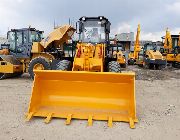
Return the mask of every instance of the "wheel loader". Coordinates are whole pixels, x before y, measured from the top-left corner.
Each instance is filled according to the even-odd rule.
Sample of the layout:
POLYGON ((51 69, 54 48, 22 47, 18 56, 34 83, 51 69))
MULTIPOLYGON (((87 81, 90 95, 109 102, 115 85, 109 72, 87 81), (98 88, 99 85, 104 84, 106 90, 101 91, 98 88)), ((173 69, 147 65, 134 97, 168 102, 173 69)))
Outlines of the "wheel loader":
POLYGON ((7 38, 8 42, 5 44, 1 44, 0 51, 0 79, 4 79, 8 77, 17 76, 27 72, 28 72, 33 80, 34 76, 33 70, 38 69, 45 70, 56 69, 56 66, 61 59, 71 59, 73 58, 69 56, 65 58, 63 52, 63 45, 67 40, 71 38, 71 36, 75 30, 74 28, 68 25, 65 25, 55 29, 44 39, 42 37, 43 32, 30 27, 28 28, 17 29, 13 29, 7 33, 7 38))
POLYGON ((175 59, 172 66, 178 68, 180 68, 180 32, 179 35, 178 46, 174 47, 173 51, 174 53, 175 59))
POLYGON ((151 43, 146 43, 141 51, 139 52, 137 61, 137 65, 141 67, 143 67, 149 69, 161 69, 165 67, 166 67, 166 61, 162 55, 159 50, 160 50, 159 46, 155 45, 157 44, 151 43))
POLYGON ((164 57, 167 61, 168 64, 172 64, 173 67, 180 67, 180 63, 179 65, 180 60, 179 59, 180 55, 179 51, 180 45, 180 36, 179 34, 178 46, 173 47, 172 42, 172 40, 170 32, 168 28, 167 27, 165 38, 164 44, 164 48, 162 49, 162 53, 164 57))
POLYGON ((180 68, 180 46, 177 46, 175 49, 175 54, 174 52, 175 58, 175 62, 174 60, 173 66, 177 68, 180 68))
POLYGON ((122 46, 120 46, 117 44, 110 44, 109 49, 110 51, 108 52, 112 52, 108 54, 113 56, 111 56, 112 61, 117 61, 119 63, 121 68, 126 68, 126 59, 125 55, 122 50, 122 46))
POLYGON ((66 125, 70 124, 72 119, 86 119, 89 127, 93 124, 93 120, 102 120, 107 121, 109 127, 112 127, 114 121, 118 121, 129 122, 131 128, 135 128, 135 122, 137 122, 135 96, 135 75, 133 72, 121 73, 120 65, 117 59, 112 59, 111 50, 109 46, 109 40, 110 26, 111 24, 108 19, 102 16, 97 17, 81 17, 76 24, 76 31, 79 35, 79 39, 76 48, 76 52, 73 61, 63 60, 58 63, 58 70, 34 70, 35 75, 31 97, 28 111, 26 115, 26 120, 29 121, 33 117, 45 117, 44 123, 49 123, 52 118, 66 118, 66 125))
POLYGON ((136 64, 136 60, 138 59, 138 55, 141 50, 139 39, 140 37, 140 24, 138 24, 137 32, 136 37, 134 48, 134 51, 131 51, 128 55, 128 65, 132 65, 136 64))

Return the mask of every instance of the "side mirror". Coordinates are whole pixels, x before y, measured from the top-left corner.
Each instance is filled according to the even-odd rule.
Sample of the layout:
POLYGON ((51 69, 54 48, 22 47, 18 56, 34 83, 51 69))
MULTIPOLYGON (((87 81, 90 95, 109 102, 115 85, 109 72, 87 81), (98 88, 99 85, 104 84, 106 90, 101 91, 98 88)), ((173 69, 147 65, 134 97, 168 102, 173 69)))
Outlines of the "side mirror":
POLYGON ((81 32, 82 28, 82 23, 79 21, 77 21, 76 24, 76 33, 79 34, 81 32))
POLYGON ((106 32, 110 33, 110 27, 111 23, 109 21, 106 25, 106 32))

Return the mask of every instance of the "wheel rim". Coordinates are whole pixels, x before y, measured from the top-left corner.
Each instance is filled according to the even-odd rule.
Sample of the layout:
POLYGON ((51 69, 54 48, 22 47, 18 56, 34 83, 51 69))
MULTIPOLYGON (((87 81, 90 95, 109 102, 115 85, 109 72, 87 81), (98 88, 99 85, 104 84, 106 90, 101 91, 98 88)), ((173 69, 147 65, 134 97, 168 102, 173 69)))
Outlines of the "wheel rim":
POLYGON ((44 70, 45 69, 43 65, 38 63, 39 64, 35 64, 33 70, 44 70))

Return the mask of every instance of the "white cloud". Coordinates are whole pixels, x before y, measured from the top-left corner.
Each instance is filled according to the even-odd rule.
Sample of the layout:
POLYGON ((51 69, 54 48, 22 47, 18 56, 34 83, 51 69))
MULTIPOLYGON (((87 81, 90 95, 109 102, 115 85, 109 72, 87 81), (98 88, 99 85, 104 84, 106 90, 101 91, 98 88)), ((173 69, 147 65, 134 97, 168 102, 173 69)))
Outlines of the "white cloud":
MULTIPOLYGON (((166 28, 163 29, 165 30, 154 32, 147 32, 142 30, 144 29, 141 29, 140 36, 140 40, 147 40, 158 41, 162 41, 162 38, 160 37, 165 36, 166 28)), ((111 34, 113 35, 117 34, 124 33, 134 32, 135 37, 136 36, 137 30, 137 25, 135 28, 135 25, 131 25, 126 22, 126 24, 124 21, 123 23, 119 23, 117 27, 116 25, 116 27, 112 29, 111 34)), ((172 28, 174 29, 170 29, 171 34, 175 34, 175 35, 179 34, 180 30, 180 28, 172 28)))
POLYGON ((17 0, 17 2, 21 3, 25 0, 17 0))
POLYGON ((154 33, 150 32, 146 32, 142 31, 140 35, 140 40, 148 40, 157 41, 161 41, 162 40, 161 37, 165 34, 162 32, 152 32, 154 33))
POLYGON ((167 5, 167 10, 170 12, 177 13, 175 14, 180 14, 180 1, 176 2, 170 5, 167 5))
POLYGON ((111 34, 115 34, 124 33, 128 33, 132 31, 132 26, 126 22, 122 22, 124 23, 119 23, 116 27, 111 30, 111 34))

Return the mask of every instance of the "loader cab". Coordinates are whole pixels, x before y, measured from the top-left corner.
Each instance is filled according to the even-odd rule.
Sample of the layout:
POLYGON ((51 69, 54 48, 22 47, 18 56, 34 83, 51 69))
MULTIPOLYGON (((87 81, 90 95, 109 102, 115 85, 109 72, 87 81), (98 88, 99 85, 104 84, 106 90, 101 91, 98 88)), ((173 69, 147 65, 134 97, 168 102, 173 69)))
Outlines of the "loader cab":
POLYGON ((13 55, 17 58, 29 58, 30 56, 33 42, 38 42, 42 40, 42 36, 43 32, 35 29, 36 28, 24 28, 22 29, 13 29, 10 31, 8 31, 7 36, 9 47, 10 56, 11 55, 13 55))
POLYGON ((151 50, 156 51, 158 50, 158 46, 154 44, 150 43, 146 43, 148 44, 145 44, 143 49, 144 53, 147 51, 151 50))
POLYGON ((79 34, 79 41, 85 43, 91 43, 95 44, 100 43, 109 43, 109 39, 110 27, 111 23, 108 20, 108 19, 102 16, 98 16, 100 17, 81 17, 77 23, 78 26, 75 27, 78 27, 77 30, 79 34))

